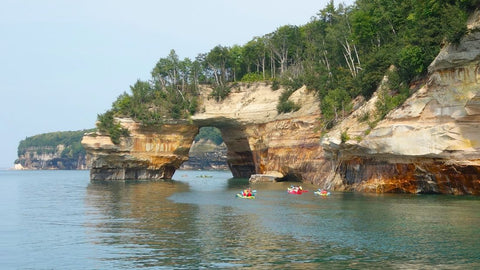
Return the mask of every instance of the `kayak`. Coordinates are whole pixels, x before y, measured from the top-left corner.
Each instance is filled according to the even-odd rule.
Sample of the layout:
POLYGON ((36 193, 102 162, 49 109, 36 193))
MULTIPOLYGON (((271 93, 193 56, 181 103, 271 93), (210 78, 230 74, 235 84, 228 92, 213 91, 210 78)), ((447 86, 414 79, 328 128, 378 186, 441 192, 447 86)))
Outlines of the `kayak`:
POLYGON ((287 192, 290 194, 293 194, 300 195, 306 192, 308 192, 308 190, 304 190, 296 189, 288 188, 287 192))
POLYGON ((255 196, 254 195, 250 196, 245 196, 240 193, 239 193, 235 195, 237 196, 235 197, 246 199, 255 199, 255 196))
POLYGON ((314 194, 322 196, 330 196, 330 192, 329 192, 325 190, 317 190, 319 191, 315 191, 314 194))

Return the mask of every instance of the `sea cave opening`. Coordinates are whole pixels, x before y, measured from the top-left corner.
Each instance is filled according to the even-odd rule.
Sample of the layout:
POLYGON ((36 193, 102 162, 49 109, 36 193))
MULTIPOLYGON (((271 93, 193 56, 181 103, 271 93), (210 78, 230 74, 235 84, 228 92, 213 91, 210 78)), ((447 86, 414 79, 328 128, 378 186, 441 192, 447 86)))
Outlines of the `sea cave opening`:
POLYGON ((235 178, 248 178, 255 173, 255 167, 252 154, 244 128, 236 125, 220 124, 222 125, 209 125, 201 126, 198 133, 195 138, 189 151, 189 160, 182 164, 180 169, 195 170, 230 170, 235 178))
POLYGON ((221 132, 218 128, 211 126, 208 126, 199 128, 199 132, 195 137, 189 152, 189 160, 185 162, 181 165, 180 169, 185 170, 229 170, 227 159, 227 147, 222 137, 221 132))

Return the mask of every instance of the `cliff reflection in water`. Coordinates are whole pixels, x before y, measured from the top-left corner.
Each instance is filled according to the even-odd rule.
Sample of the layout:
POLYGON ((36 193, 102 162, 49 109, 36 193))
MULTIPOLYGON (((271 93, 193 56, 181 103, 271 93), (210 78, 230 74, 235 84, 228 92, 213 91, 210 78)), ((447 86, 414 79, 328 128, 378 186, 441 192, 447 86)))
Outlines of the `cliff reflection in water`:
MULTIPOLYGON (((89 216, 86 226, 94 230, 90 241, 109 254, 116 254, 110 258, 117 267, 132 265, 136 267, 165 266, 195 266, 216 267, 252 264, 251 258, 262 258, 262 255, 256 256, 255 251, 281 250, 286 245, 281 241, 273 241, 262 232, 258 216, 236 210, 232 205, 219 205, 215 202, 209 203, 216 194, 221 194, 220 190, 195 190, 192 194, 189 185, 178 181, 154 182, 93 182, 88 185, 86 202, 89 216), (168 199, 174 194, 191 197, 192 203, 175 203, 168 199), (201 204, 194 204, 195 200, 201 204)), ((225 181, 225 188, 241 187, 245 181, 225 181)), ((220 200, 228 201, 237 200, 229 195, 229 199, 223 196, 220 200)), ((100 255, 100 260, 110 260, 100 255)), ((264 263, 273 258, 264 258, 264 263)), ((201 181, 209 182, 210 178, 201 181)))
POLYGON ((87 189, 88 196, 86 202, 89 206, 93 206, 91 214, 99 217, 95 219, 89 218, 95 222, 86 225, 95 229, 96 238, 91 240, 96 244, 114 249, 118 249, 118 253, 123 254, 124 259, 139 262, 143 262, 147 265, 163 257, 168 257, 170 253, 183 253, 188 249, 188 242, 195 238, 188 228, 195 217, 195 207, 187 204, 175 204, 165 199, 175 192, 181 192, 188 189, 187 184, 159 181, 157 182, 124 182, 90 183, 87 189))
POLYGON ((253 266, 268 269, 303 268, 372 269, 407 268, 411 269, 440 268, 456 268, 470 269, 480 267, 480 243, 471 240, 480 237, 480 214, 477 210, 480 200, 476 197, 359 194, 353 193, 335 193, 326 198, 313 195, 313 186, 303 185, 311 191, 303 195, 288 195, 285 190, 291 183, 258 183, 251 186, 258 191, 256 200, 235 199, 235 194, 248 185, 248 181, 240 179, 229 179, 229 172, 186 171, 169 182, 126 182, 90 183, 87 188, 85 225, 89 242, 96 252, 95 261, 106 262, 112 269, 150 268, 219 268, 253 266))

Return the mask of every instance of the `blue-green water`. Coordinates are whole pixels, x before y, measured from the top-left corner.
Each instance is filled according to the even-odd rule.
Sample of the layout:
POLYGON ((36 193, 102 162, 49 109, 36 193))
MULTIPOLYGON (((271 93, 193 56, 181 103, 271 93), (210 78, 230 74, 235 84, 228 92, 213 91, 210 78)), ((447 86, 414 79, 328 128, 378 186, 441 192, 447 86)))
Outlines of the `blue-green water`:
POLYGON ((311 191, 301 195, 288 195, 285 190, 291 183, 267 183, 252 185, 258 191, 256 200, 237 199, 234 195, 249 184, 245 179, 231 179, 230 172, 177 171, 172 182, 156 182, 90 183, 87 171, 0 171, 0 269, 204 269, 221 268, 286 269, 480 269, 480 198, 476 197, 359 194, 334 192, 330 197, 318 197, 312 193, 314 187, 306 186, 311 191), (212 176, 205 179, 201 175, 212 176))

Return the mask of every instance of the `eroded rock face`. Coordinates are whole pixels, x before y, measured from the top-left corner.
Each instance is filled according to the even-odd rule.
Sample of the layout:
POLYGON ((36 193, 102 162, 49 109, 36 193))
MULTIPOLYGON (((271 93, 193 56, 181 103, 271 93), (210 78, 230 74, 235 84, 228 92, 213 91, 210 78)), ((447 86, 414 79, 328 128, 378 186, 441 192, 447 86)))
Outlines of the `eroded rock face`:
POLYGON ((55 147, 32 147, 28 149, 25 153, 19 156, 15 163, 16 163, 14 168, 17 170, 84 170, 88 169, 88 161, 85 155, 79 155, 78 158, 72 158, 67 156, 61 155, 66 146, 60 144, 55 147))
POLYGON ((278 115, 276 108, 281 90, 273 91, 270 86, 263 84, 238 87, 223 101, 219 102, 208 98, 209 89, 204 89, 200 102, 200 113, 193 116, 191 123, 183 122, 173 122, 165 125, 158 129, 146 129, 129 119, 119 119, 121 125, 129 129, 130 137, 122 139, 120 145, 114 145, 108 136, 97 134, 90 134, 85 136, 82 143, 92 158, 91 180, 154 179, 169 179, 182 163, 188 159, 188 151, 199 128, 205 126, 213 126, 219 128, 227 148, 227 159, 228 165, 234 176, 247 178, 254 174, 261 174, 267 172, 274 172, 282 178, 314 182, 318 176, 315 171, 325 162, 319 142, 320 136, 318 121, 320 114, 318 101, 314 94, 303 88, 299 89, 289 98, 293 101, 302 104, 302 108, 296 112, 278 115))
POLYGON ((480 171, 479 166, 473 165, 468 165, 450 164, 444 160, 417 159, 407 160, 401 160, 381 159, 356 158, 343 161, 339 164, 335 190, 352 190, 365 192, 388 193, 414 193, 435 194, 439 193, 448 194, 469 194, 480 195, 480 182, 478 178, 480 171))
POLYGON ((122 140, 119 146, 112 144, 109 137, 99 134, 86 135, 82 142, 93 159, 91 179, 170 179, 174 172, 188 157, 188 150, 200 126, 213 126, 219 128, 227 148, 228 165, 235 177, 248 177, 254 174, 272 176, 276 180, 295 180, 317 184, 321 187, 339 190, 374 192, 419 193, 480 194, 480 22, 473 20, 469 23, 470 33, 458 46, 447 46, 430 66, 427 80, 401 107, 393 111, 374 127, 369 124, 369 117, 375 114, 376 95, 364 102, 358 100, 355 111, 322 137, 318 99, 304 88, 297 90, 289 99, 302 105, 300 111, 278 115, 276 110, 281 90, 272 91, 269 85, 257 84, 236 88, 222 103, 208 98, 209 90, 204 89, 200 98, 200 112, 193 116, 190 122, 171 122, 158 129, 146 130, 127 118, 120 121, 130 129, 131 136, 122 140))
POLYGON ((193 116, 193 122, 203 126, 214 126, 220 129, 228 150, 228 163, 233 175, 237 177, 249 177, 254 174, 275 174, 278 179, 316 182, 320 176, 317 172, 324 168, 329 169, 330 162, 326 162, 322 149, 319 143, 321 134, 318 120, 320 116, 319 104, 316 96, 304 87, 299 89, 292 94, 290 100, 302 105, 300 110, 290 113, 278 114, 276 107, 282 90, 272 91, 269 85, 255 84, 249 87, 242 87, 233 91, 223 102, 218 103, 203 96, 202 113, 193 116))
MULTIPOLYGON (((331 173, 324 184, 337 189, 382 192, 431 193, 480 194, 479 172, 480 168, 480 34, 479 22, 471 21, 469 33, 458 46, 451 45, 444 48, 429 68, 428 81, 399 108, 393 111, 372 130, 355 113, 323 138, 322 143, 327 153, 335 162, 335 171, 331 173), (347 132, 351 140, 342 143, 340 137, 341 132, 347 132)), ((374 112, 375 95, 371 101, 367 102, 360 110, 374 112)))
POLYGON ((90 173, 91 180, 111 180, 144 179, 152 180, 159 179, 170 179, 173 175, 175 171, 184 161, 188 159, 188 152, 195 136, 198 132, 198 127, 183 121, 179 121, 166 124, 158 129, 149 129, 143 128, 137 123, 129 119, 118 119, 122 126, 126 128, 130 131, 130 136, 122 139, 120 144, 116 145, 112 143, 110 137, 102 134, 86 134, 82 140, 82 144, 86 149, 88 154, 92 156, 92 167, 90 173))

